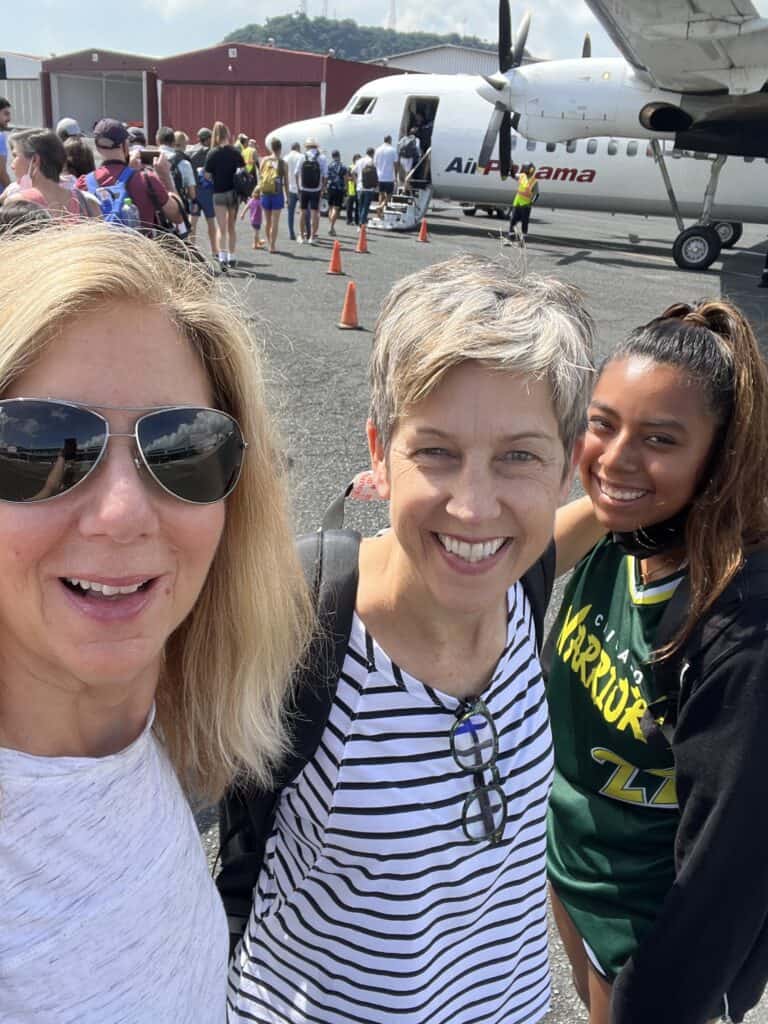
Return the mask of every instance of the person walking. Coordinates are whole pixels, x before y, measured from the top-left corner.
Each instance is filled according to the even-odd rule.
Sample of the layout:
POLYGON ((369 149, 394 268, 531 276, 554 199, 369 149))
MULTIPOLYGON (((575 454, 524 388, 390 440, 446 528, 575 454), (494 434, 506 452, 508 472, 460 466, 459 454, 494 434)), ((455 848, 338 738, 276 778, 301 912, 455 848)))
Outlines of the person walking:
POLYGON ((281 211, 286 206, 287 192, 288 169, 282 157, 282 144, 280 138, 274 137, 269 141, 270 153, 262 159, 259 169, 259 188, 266 240, 269 253, 277 253, 276 245, 281 211))
POLYGON ((236 264, 236 222, 239 200, 234 188, 234 176, 239 167, 244 167, 244 160, 240 149, 231 144, 230 129, 222 122, 218 121, 214 124, 212 136, 212 147, 204 166, 204 172, 213 185, 213 199, 217 229, 217 246, 218 260, 221 270, 226 272, 236 264))
POLYGON ((179 133, 180 137, 177 145, 176 134, 172 128, 167 126, 161 126, 156 133, 155 139, 160 151, 168 160, 174 185, 174 190, 181 200, 186 213, 189 217, 192 204, 196 197, 196 176, 193 168, 185 153, 188 137, 183 133, 179 133))
POLYGON ((528 163, 520 169, 517 180, 517 191, 513 203, 508 238, 508 245, 516 239, 522 248, 526 243, 532 206, 538 196, 538 184, 535 177, 535 167, 533 163, 528 163))
POLYGON ((299 242, 315 243, 319 232, 320 202, 327 179, 328 165, 325 156, 321 154, 314 138, 306 139, 304 151, 297 165, 296 175, 299 188, 301 215, 299 242))
POLYGON ((359 225, 367 225, 370 206, 378 191, 378 177, 374 161, 375 151, 373 147, 369 147, 364 155, 356 162, 356 182, 359 211, 359 225))
POLYGON ((341 161, 339 150, 333 150, 331 156, 332 158, 327 167, 327 179, 328 183, 327 194, 328 200, 329 236, 337 236, 335 226, 344 203, 346 182, 348 177, 348 169, 341 161))
POLYGON ((260 235, 263 216, 260 193, 260 189, 257 183, 253 191, 251 196, 246 204, 244 204, 243 209, 240 215, 241 220, 248 216, 253 232, 252 248, 256 250, 264 248, 265 244, 260 235))
POLYGON ((213 183, 205 174, 204 170, 206 162, 211 150, 211 129, 202 126, 197 133, 198 142, 186 153, 196 176, 196 195, 191 204, 191 222, 190 239, 194 244, 198 222, 201 215, 205 218, 211 252, 214 258, 217 256, 217 231, 213 195, 213 183))
POLYGON ((382 144, 374 151, 374 162, 378 178, 379 200, 378 213, 381 215, 393 193, 397 176, 399 172, 398 151, 392 144, 392 135, 386 135, 382 144))
POLYGON ((287 169, 288 223, 290 241, 296 241, 295 220, 295 214, 299 201, 299 189, 296 177, 296 171, 301 158, 301 147, 298 142, 294 142, 284 161, 287 169))
POLYGON ((346 184, 346 192, 347 196, 346 207, 346 220, 348 225, 354 224, 359 226, 359 214, 357 190, 357 164, 361 157, 360 153, 355 153, 348 169, 346 184))

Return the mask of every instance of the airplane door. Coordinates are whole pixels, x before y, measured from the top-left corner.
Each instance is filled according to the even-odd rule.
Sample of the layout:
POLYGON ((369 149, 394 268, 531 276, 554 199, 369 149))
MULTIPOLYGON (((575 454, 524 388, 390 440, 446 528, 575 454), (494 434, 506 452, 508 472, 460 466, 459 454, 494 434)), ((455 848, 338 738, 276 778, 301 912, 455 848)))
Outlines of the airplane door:
MULTIPOLYGON (((411 128, 415 128, 423 157, 432 144, 432 137, 439 101, 439 97, 410 96, 405 99, 400 131, 400 137, 407 135, 411 128)), ((413 177, 427 182, 431 180, 430 160, 426 157, 413 177)))

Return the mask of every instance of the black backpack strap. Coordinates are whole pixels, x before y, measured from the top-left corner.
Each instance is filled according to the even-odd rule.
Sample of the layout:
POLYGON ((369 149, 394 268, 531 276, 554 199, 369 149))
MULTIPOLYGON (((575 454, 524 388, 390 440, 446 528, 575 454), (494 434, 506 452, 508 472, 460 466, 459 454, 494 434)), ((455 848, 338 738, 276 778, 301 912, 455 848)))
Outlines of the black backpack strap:
POLYGON ((227 792, 219 805, 220 849, 221 870, 216 881, 228 918, 231 954, 242 936, 250 914, 254 889, 261 871, 266 844, 273 827, 279 799, 282 789, 295 779, 314 754, 326 726, 345 656, 354 612, 358 577, 359 533, 339 528, 343 522, 343 498, 340 517, 336 511, 337 529, 323 530, 298 538, 297 547, 300 560, 317 609, 318 628, 302 664, 293 675, 292 747, 285 761, 276 772, 273 786, 267 790, 251 787, 235 786, 227 792))
POLYGON ((554 581, 556 556, 555 542, 551 541, 548 547, 540 558, 524 575, 521 580, 525 593, 531 607, 535 627, 537 651, 542 653, 545 616, 551 595, 554 581))

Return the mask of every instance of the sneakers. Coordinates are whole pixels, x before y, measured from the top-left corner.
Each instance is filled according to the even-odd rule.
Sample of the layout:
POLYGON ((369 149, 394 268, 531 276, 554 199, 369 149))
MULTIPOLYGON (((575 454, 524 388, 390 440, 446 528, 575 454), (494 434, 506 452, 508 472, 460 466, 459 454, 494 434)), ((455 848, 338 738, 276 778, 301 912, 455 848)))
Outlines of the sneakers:
POLYGON ((297 241, 299 245, 303 245, 305 241, 304 237, 300 235, 297 239, 297 241))
POLYGON ((334 237, 336 237, 336 232, 335 227, 331 227, 328 232, 329 236, 334 237))
POLYGON ((308 244, 313 246, 316 242, 316 236, 311 236, 308 240, 308 244))

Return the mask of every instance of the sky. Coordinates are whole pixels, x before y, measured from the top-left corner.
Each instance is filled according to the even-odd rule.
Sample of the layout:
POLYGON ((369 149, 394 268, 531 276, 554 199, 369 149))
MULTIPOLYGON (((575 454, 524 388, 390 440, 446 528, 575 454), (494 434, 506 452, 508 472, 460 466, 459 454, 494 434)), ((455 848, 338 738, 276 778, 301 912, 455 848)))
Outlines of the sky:
MULTIPOLYGON (((108 3, 98 16, 79 17, 69 0, 38 0, 34 3, 14 4, 12 18, 4 19, 2 46, 9 51, 41 56, 97 48, 163 56, 206 47, 221 41, 226 34, 249 23, 263 23, 266 18, 297 10, 297 0, 286 3, 276 0, 134 0, 129 4, 108 3)), ((531 4, 533 19, 528 45, 529 51, 539 57, 567 58, 580 56, 585 31, 592 35, 594 56, 616 56, 616 51, 582 0, 539 0, 535 6, 531 4)), ((396 0, 397 28, 406 31, 456 32, 495 41, 497 30, 497 0, 476 0, 471 5, 459 0, 396 0)), ((306 0, 307 16, 349 17, 361 24, 386 26, 391 0, 306 0)), ((513 26, 521 18, 527 6, 512 2, 513 26)))

